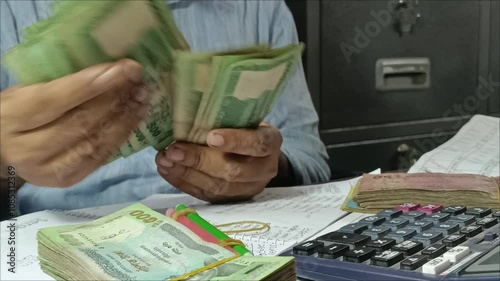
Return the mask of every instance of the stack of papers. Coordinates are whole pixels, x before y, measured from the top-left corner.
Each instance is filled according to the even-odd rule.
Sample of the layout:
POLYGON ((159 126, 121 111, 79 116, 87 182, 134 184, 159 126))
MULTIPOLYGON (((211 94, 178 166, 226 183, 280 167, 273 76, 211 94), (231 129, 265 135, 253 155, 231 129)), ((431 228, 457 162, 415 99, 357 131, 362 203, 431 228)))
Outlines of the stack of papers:
POLYGON ((433 150, 423 155, 411 168, 407 173, 426 173, 424 172, 437 173, 470 174, 475 174, 493 177, 500 177, 500 119, 498 118, 481 115, 476 115, 467 123, 461 129, 452 139, 433 150))

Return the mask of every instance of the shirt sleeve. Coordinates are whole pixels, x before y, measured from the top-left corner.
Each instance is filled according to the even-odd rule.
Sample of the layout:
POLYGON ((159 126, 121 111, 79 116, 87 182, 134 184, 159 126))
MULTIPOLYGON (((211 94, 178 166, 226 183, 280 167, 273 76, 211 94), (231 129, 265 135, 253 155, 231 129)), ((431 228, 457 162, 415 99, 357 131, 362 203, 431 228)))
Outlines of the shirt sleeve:
MULTIPOLYGON (((282 151, 288 158, 292 166, 297 180, 299 184, 308 184, 328 181, 330 177, 330 170, 327 163, 328 157, 325 146, 319 136, 318 127, 319 119, 316 111, 313 105, 306 81, 301 60, 297 65, 294 73, 278 99, 272 112, 265 121, 277 127, 280 131, 283 137, 282 151)), ((298 43, 298 37, 294 20, 292 14, 284 1, 264 1, 274 6, 268 10, 272 13, 270 41, 274 47, 280 47, 294 43, 298 43)))
MULTIPOLYGON (((0 56, 3 58, 4 54, 10 49, 15 46, 19 43, 18 34, 14 17, 11 9, 7 1, 0 1, 0 27, 1 25, 0 34, 0 56)), ((11 86, 15 85, 15 82, 12 77, 8 72, 3 65, 3 59, 0 63, 0 92, 11 86)))

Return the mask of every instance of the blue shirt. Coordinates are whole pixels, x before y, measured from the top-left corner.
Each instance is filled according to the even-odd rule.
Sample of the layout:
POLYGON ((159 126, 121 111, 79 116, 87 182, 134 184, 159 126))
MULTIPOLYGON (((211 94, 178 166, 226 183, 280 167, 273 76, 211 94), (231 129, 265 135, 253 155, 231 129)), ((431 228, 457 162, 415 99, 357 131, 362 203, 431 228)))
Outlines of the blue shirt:
MULTIPOLYGON (((220 50, 245 47, 257 44, 271 44, 276 47, 298 42, 294 20, 284 1, 255 0, 241 1, 213 1, 167 0, 178 27, 194 51, 220 50)), ((40 187, 27 183, 19 190, 17 198, 19 210, 21 214, 47 209, 71 209, 141 200, 153 194, 164 193, 179 193, 176 189, 158 175, 154 159, 157 152, 151 147, 126 158, 117 160, 98 169, 81 182, 69 188, 40 187)), ((272 112, 265 121, 279 128, 283 137, 282 151, 288 158, 300 183, 307 184, 328 181, 330 174, 327 162, 328 158, 324 144, 320 140, 318 130, 318 117, 311 100, 305 80, 302 64, 300 62, 296 71, 276 103, 272 112)), ((50 15, 50 1, 30 0, 1 0, 1 7, 1 55, 21 41, 23 37, 23 30, 30 25, 50 15)), ((0 86, 2 90, 15 84, 15 79, 2 68, 0 86)))

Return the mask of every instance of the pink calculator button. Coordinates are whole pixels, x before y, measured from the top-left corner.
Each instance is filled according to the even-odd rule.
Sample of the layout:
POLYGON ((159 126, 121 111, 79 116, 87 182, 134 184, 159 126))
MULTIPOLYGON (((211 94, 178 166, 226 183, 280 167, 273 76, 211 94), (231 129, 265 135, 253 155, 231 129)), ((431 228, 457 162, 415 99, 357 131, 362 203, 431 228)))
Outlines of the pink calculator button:
POLYGON ((436 205, 431 204, 427 205, 424 205, 418 208, 417 211, 421 212, 425 212, 428 215, 435 213, 443 209, 443 206, 441 205, 436 205))
POLYGON ((420 207, 420 204, 412 203, 405 203, 396 207, 394 209, 401 210, 405 213, 407 213, 411 211, 418 210, 416 209, 420 207))

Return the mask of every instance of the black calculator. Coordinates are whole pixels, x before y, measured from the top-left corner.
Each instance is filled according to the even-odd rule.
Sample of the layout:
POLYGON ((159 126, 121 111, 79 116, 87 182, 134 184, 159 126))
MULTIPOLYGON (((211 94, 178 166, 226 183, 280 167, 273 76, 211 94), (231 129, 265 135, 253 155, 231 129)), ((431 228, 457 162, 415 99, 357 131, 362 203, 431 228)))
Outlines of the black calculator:
POLYGON ((500 211, 482 207, 468 208, 462 206, 422 205, 415 203, 407 203, 391 209, 384 210, 374 215, 363 218, 354 223, 345 226, 335 231, 295 246, 283 255, 292 255, 296 258, 298 276, 302 279, 309 280, 435 280, 469 280, 479 281, 500 280, 500 225, 500 211))

